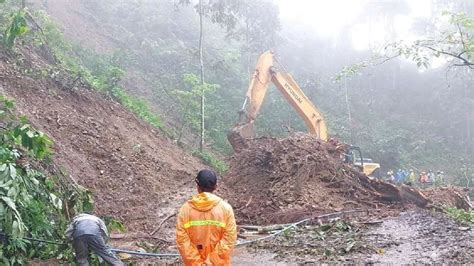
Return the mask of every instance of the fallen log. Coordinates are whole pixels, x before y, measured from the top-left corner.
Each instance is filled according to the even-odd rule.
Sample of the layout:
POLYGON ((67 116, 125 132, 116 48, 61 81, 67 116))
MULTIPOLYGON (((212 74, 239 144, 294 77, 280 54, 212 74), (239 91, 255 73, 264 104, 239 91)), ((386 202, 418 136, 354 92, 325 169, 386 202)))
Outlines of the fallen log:
POLYGON ((290 224, 278 224, 274 225, 264 226, 246 225, 240 225, 239 228, 247 230, 257 231, 261 232, 265 231, 266 232, 283 229, 284 228, 288 226, 290 224))
POLYGON ((412 187, 402 184, 399 189, 401 198, 403 203, 407 203, 414 204, 419 207, 425 208, 430 202, 430 200, 418 190, 412 187))

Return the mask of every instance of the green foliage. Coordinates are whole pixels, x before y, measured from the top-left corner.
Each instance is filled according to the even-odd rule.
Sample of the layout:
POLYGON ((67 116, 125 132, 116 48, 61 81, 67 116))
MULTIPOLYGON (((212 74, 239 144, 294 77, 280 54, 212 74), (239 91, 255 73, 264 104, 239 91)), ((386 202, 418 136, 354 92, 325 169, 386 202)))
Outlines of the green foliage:
POLYGON ((229 166, 223 161, 219 159, 214 155, 204 150, 202 151, 197 150, 193 152, 193 156, 195 156, 199 158, 204 162, 216 170, 218 173, 223 174, 227 172, 229 168, 229 166))
POLYGON ((118 99, 121 104, 122 104, 139 117, 153 126, 166 132, 162 119, 152 111, 150 105, 146 100, 136 97, 131 96, 122 89, 118 87, 115 87, 112 92, 112 95, 118 99))
POLYGON ((126 227, 121 221, 114 219, 111 217, 104 217, 104 221, 106 224, 107 228, 109 231, 110 232, 116 232, 123 233, 127 231, 126 227))
POLYGON ((452 208, 444 208, 444 211, 450 216, 455 219, 468 224, 474 225, 474 211, 466 211, 462 209, 452 208))
MULTIPOLYGON (((94 89, 116 99, 128 109, 139 117, 153 126, 164 131, 169 134, 166 130, 162 120, 151 108, 149 104, 146 100, 131 95, 118 85, 126 72, 118 65, 119 59, 119 54, 117 53, 110 55, 101 55, 87 49, 72 45, 65 39, 62 33, 56 25, 44 11, 36 11, 35 16, 40 22, 43 27, 44 36, 47 43, 52 49, 56 57, 65 69, 74 76, 81 79, 88 84, 94 89)), ((40 44, 44 44, 40 38, 40 44)))
MULTIPOLYGON (((65 259, 71 255, 70 250, 56 245, 33 243, 20 239, 25 236, 62 241, 68 218, 63 207, 71 204, 70 200, 74 192, 59 185, 59 180, 50 179, 42 172, 30 166, 30 162, 38 162, 51 155, 51 140, 43 133, 32 128, 26 119, 19 119, 12 113, 13 101, 0 95, 0 105, 2 126, 0 132, 0 232, 9 235, 8 242, 0 244, 0 260, 4 264, 10 265, 25 264, 30 258, 37 258, 44 259, 54 257, 65 259)), ((79 211, 73 203, 69 208, 79 211)))
POLYGON ((395 42, 388 44, 385 48, 386 53, 392 56, 401 56, 411 60, 416 63, 418 67, 422 67, 427 68, 433 58, 443 56, 449 60, 453 66, 467 66, 473 69, 474 63, 474 18, 470 17, 465 14, 456 14, 445 12, 442 14, 449 17, 450 25, 449 29, 441 32, 430 38, 417 40, 413 43, 395 42))
POLYGON ((342 70, 334 77, 334 79, 336 82, 340 82, 345 78, 349 78, 359 73, 365 68, 368 66, 368 62, 360 62, 362 63, 357 63, 352 65, 346 66, 344 66, 342 70))
MULTIPOLYGON (((200 128, 200 119, 201 97, 202 94, 207 95, 215 92, 219 87, 217 84, 213 84, 205 83, 201 85, 200 79, 197 75, 193 74, 184 74, 183 79, 185 86, 185 90, 177 90, 173 91, 173 94, 181 105, 182 109, 182 126, 178 138, 178 144, 181 140, 181 138, 184 127, 189 127, 195 132, 199 132, 200 128)), ((211 105, 210 108, 214 108, 211 105)))
POLYGON ((20 36, 24 35, 28 30, 27 21, 26 23, 25 15, 25 11, 21 10, 13 14, 12 13, 11 21, 9 25, 5 31, 2 39, 4 46, 8 48, 8 49, 12 49, 15 43, 15 40, 20 36))

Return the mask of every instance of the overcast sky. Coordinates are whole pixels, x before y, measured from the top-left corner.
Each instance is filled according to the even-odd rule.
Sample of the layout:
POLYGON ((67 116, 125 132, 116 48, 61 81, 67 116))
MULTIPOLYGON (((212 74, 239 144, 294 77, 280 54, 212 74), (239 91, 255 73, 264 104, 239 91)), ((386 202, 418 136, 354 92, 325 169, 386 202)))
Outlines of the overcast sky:
MULTIPOLYGON (((277 0, 280 10, 281 19, 284 25, 289 25, 296 23, 303 26, 307 26, 313 33, 325 38, 331 39, 336 37, 346 25, 352 25, 351 30, 354 49, 359 50, 369 49, 369 41, 374 45, 380 44, 387 41, 386 31, 383 24, 379 23, 370 26, 365 23, 358 23, 354 24, 354 20, 360 13, 369 0, 277 0)), ((394 27, 397 36, 408 41, 415 39, 417 37, 411 31, 411 27, 414 19, 421 17, 429 17, 432 11, 431 4, 431 0, 412 0, 408 2, 410 10, 410 14, 396 17, 394 27)), ((378 0, 381 1, 392 1, 390 0, 378 0)))

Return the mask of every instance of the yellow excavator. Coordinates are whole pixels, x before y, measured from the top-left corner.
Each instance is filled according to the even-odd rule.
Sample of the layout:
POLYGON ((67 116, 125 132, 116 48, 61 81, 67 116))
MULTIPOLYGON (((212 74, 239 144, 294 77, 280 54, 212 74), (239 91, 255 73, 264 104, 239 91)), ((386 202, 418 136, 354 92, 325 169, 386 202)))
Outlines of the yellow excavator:
MULTIPOLYGON (((259 57, 255 71, 249 86, 243 106, 239 113, 239 123, 228 133, 228 139, 235 152, 239 152, 246 147, 246 140, 255 137, 254 123, 263 101, 270 82, 275 85, 304 121, 308 129, 309 133, 316 136, 323 141, 328 141, 328 133, 326 123, 322 114, 304 93, 289 73, 279 71, 275 66, 276 61, 272 51, 267 51, 259 57)), ((374 163, 369 159, 362 157, 362 153, 359 147, 350 145, 345 152, 345 161, 354 165, 360 169, 368 176, 377 173, 380 166, 378 163, 374 163)))

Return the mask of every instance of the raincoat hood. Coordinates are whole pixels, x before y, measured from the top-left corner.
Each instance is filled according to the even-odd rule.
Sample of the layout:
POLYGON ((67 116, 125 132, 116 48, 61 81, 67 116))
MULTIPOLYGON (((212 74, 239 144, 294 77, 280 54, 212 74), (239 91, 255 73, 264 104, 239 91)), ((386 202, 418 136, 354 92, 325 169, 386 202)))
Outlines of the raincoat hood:
POLYGON ((193 196, 188 202, 192 207, 193 208, 200 211, 207 211, 211 209, 219 203, 222 199, 216 195, 207 192, 203 192, 193 196))

